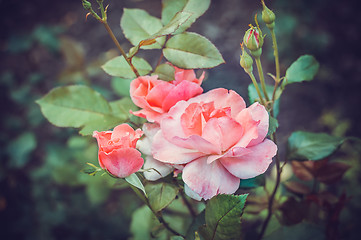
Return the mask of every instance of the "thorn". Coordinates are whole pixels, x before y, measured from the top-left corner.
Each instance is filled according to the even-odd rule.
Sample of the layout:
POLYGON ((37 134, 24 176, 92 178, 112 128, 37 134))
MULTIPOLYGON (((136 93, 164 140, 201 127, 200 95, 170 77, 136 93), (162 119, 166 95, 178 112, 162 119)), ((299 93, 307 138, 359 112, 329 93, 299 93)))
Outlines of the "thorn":
POLYGON ((109 3, 105 8, 105 11, 106 13, 109 6, 109 3))
POLYGON ((86 16, 86 20, 87 22, 87 17, 92 13, 87 13, 86 16))
POLYGON ((267 75, 268 75, 274 79, 274 81, 276 81, 276 77, 272 74, 271 73, 267 73, 267 75))

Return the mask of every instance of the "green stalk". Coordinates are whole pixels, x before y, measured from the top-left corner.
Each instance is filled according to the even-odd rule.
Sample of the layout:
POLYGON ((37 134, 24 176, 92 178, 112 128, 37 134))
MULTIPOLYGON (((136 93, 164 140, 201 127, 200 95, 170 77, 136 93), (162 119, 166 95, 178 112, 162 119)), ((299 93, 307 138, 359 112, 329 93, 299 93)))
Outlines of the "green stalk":
POLYGON ((255 59, 260 80, 262 89, 266 100, 268 103, 269 99, 268 94, 267 94, 265 82, 264 78, 263 69, 261 64, 260 57, 258 56, 256 56, 255 59))
POLYGON ((276 82, 279 82, 280 80, 280 73, 279 58, 277 42, 274 29, 270 29, 271 33, 272 40, 273 44, 274 54, 275 59, 276 73, 276 82))
POLYGON ((272 38, 274 52, 275 62, 276 72, 276 76, 274 88, 272 96, 272 113, 273 111, 273 105, 276 99, 275 100, 276 95, 276 91, 280 82, 280 71, 279 60, 279 56, 277 42, 275 34, 274 28, 271 28, 270 30, 272 38))
POLYGON ((251 72, 247 72, 251 79, 253 84, 255 87, 260 100, 262 105, 266 106, 263 98, 261 93, 257 82, 255 78, 253 73, 251 72))

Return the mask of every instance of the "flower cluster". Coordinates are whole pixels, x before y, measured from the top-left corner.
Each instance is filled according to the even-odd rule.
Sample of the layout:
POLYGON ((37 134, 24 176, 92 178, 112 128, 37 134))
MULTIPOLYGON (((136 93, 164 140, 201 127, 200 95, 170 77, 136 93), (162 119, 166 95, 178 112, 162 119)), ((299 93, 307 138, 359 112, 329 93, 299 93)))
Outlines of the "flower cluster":
POLYGON ((134 148, 137 147, 147 157, 143 168, 148 170, 144 174, 147 179, 153 181, 165 176, 172 172, 182 173, 186 193, 194 199, 209 199, 220 193, 233 194, 239 187, 240 179, 252 178, 265 172, 270 164, 277 151, 277 146, 270 140, 266 139, 269 123, 269 115, 263 105, 255 103, 247 108, 243 98, 234 91, 220 88, 204 93, 201 85, 204 75, 197 79, 193 70, 185 70, 175 67, 175 80, 171 82, 159 80, 157 75, 139 77, 132 82, 130 90, 132 101, 142 109, 132 114, 148 119, 149 123, 144 124, 142 132, 139 128, 136 132, 127 125, 121 125, 115 128, 113 132, 93 133, 99 144, 99 160, 101 165, 114 175, 123 177, 138 170, 141 166, 140 153, 134 148), (137 142, 143 132, 145 136, 137 142))

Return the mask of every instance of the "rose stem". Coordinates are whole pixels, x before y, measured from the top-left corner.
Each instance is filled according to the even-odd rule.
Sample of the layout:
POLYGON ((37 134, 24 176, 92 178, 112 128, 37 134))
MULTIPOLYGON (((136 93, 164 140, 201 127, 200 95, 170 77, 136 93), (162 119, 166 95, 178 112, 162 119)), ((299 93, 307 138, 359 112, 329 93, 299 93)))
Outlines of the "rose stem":
MULTIPOLYGON (((274 53, 275 60, 276 74, 275 84, 272 96, 272 105, 274 104, 276 95, 276 91, 278 86, 280 82, 280 72, 279 59, 279 55, 278 50, 277 41, 274 29, 270 29, 272 38, 274 53)), ((273 108, 272 109, 273 111, 273 108)))
POLYGON ((265 106, 266 107, 264 100, 261 93, 257 82, 255 78, 253 73, 251 72, 248 73, 249 72, 247 72, 250 77, 254 86, 255 86, 256 90, 261 102, 261 104, 265 106))
POLYGON ((264 77, 263 70, 261 63, 260 58, 259 56, 256 56, 255 59, 260 80, 262 89, 265 96, 267 103, 269 100, 269 99, 266 89, 264 77))
POLYGON ((120 45, 114 34, 111 29, 107 22, 107 6, 104 11, 103 2, 101 1, 97 1, 99 5, 101 12, 102 18, 101 18, 91 9, 89 9, 89 13, 87 14, 90 14, 97 20, 103 24, 111 38, 120 52, 121 54, 127 62, 136 76, 137 77, 139 77, 140 76, 137 70, 132 63, 130 58, 128 58, 126 54, 120 45))
MULTIPOLYGON (((276 174, 276 181, 273 192, 272 193, 269 199, 268 210, 268 214, 262 226, 262 228, 258 239, 260 240, 262 239, 264 234, 272 215, 273 211, 273 205, 276 193, 278 189, 280 182, 280 177, 281 173, 280 162, 278 152, 277 153, 275 157, 276 161, 277 176, 276 174)), ((277 142, 276 135, 274 132, 272 135, 272 139, 277 146, 277 142)))

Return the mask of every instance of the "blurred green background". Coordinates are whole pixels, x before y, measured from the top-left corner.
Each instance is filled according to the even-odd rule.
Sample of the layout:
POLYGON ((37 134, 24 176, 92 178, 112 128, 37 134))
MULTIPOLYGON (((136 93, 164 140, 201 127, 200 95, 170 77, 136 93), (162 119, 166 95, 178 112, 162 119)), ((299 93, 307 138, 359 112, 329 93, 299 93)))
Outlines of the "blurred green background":
MULTIPOLYGON (((1 239, 127 239, 132 236, 129 229, 132 212, 142 204, 123 184, 106 177, 91 177, 81 172, 88 161, 97 164, 97 148, 95 139, 79 136, 76 130, 55 127, 46 121, 34 101, 40 98, 56 86, 71 84, 89 84, 109 100, 119 99, 124 92, 111 77, 102 72, 100 65, 118 54, 102 25, 90 17, 85 21, 86 12, 82 9, 81 1, 67 0, 58 1, 36 0, 0 0, 1 17, 0 58, 1 140, 0 187, 0 217, 1 239)), ((301 55, 312 53, 321 64, 320 71, 313 82, 288 87, 282 97, 279 134, 281 149, 291 132, 296 130, 323 131, 339 136, 361 136, 361 76, 360 31, 361 21, 357 1, 315 0, 292 1, 274 0, 265 2, 277 15, 277 34, 280 52, 281 68, 283 74, 289 65, 301 55)), ((240 43, 244 33, 256 12, 262 8, 258 0, 213 0, 209 10, 189 29, 207 37, 217 46, 224 57, 226 64, 207 71, 207 79, 203 86, 207 90, 217 87, 233 88, 247 100, 247 86, 251 82, 239 65, 240 43)), ((353 198, 342 234, 343 239, 358 239, 358 222, 361 212, 359 204, 352 204, 360 199, 359 150, 346 148, 343 157, 353 159, 354 169, 347 179, 348 188, 344 187, 353 198)), ((121 33, 119 23, 123 7, 145 9, 152 15, 160 17, 161 9, 161 0, 109 0, 108 22, 125 49, 131 47, 121 33)), ((274 72, 271 41, 265 41, 263 63, 266 72, 274 72)), ((154 67, 160 54, 153 50, 143 54, 154 67)))

